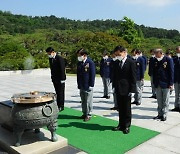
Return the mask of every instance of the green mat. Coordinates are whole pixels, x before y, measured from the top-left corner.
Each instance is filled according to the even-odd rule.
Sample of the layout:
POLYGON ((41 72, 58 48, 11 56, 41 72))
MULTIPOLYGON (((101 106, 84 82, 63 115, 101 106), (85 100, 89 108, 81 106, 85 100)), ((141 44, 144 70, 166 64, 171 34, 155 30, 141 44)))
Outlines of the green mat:
POLYGON ((124 153, 155 136, 159 134, 159 132, 152 131, 150 130, 135 126, 131 126, 131 131, 128 135, 124 135, 121 131, 115 132, 111 130, 114 126, 117 126, 118 122, 113 120, 98 116, 93 115, 92 119, 91 120, 87 122, 83 122, 83 120, 79 118, 82 114, 82 112, 73 109, 67 108, 65 108, 65 110, 59 114, 58 121, 58 126, 59 126, 56 132, 60 135, 68 139, 68 143, 71 145, 84 151, 91 154, 119 154, 124 153))

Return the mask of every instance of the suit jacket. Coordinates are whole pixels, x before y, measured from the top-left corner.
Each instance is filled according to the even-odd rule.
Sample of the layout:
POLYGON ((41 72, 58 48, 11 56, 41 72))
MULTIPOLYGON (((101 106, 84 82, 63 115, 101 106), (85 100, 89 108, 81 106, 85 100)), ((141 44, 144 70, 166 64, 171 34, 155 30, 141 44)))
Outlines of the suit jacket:
POLYGON ((132 59, 128 58, 127 58, 122 68, 121 68, 119 60, 115 61, 115 63, 113 69, 113 86, 114 86, 117 93, 117 94, 122 95, 126 95, 126 96, 130 93, 135 93, 136 91, 136 68, 135 63, 132 59))
POLYGON ((100 75, 101 77, 110 78, 110 68, 111 58, 106 59, 108 60, 103 59, 101 60, 100 65, 100 75))
POLYGON ((172 86, 174 81, 174 67, 173 60, 170 58, 166 56, 165 55, 161 61, 159 61, 155 58, 153 66, 153 82, 155 87, 157 88, 159 86, 162 88, 169 88, 169 86, 172 86))
POLYGON ((95 65, 93 61, 89 58, 87 58, 87 59, 84 64, 84 62, 78 62, 77 67, 77 79, 78 89, 87 90, 89 90, 89 87, 94 87, 95 79, 95 65))
POLYGON ((174 83, 180 83, 180 58, 178 58, 177 56, 173 58, 174 64, 174 83))
POLYGON ((61 56, 57 55, 56 54, 55 58, 49 58, 50 67, 51 71, 51 76, 52 82, 60 82, 62 80, 66 80, 65 66, 65 62, 63 58, 61 56))

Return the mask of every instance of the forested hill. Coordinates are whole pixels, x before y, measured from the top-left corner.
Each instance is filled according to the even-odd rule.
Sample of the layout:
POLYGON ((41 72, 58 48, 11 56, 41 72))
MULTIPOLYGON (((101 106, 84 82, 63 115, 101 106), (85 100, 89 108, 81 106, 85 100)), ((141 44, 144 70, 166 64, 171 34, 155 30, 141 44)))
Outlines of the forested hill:
POLYGON ((111 20, 77 21, 64 18, 58 18, 54 16, 34 17, 19 15, 14 15, 9 12, 4 12, 0 11, 0 70, 11 70, 41 68, 45 68, 49 67, 48 57, 45 51, 47 47, 51 46, 67 60, 69 70, 75 71, 77 62, 76 51, 81 48, 85 48, 90 56, 96 64, 97 73, 99 69, 99 63, 102 57, 102 53, 106 50, 110 53, 116 45, 121 45, 127 48, 129 52, 134 48, 142 50, 145 55, 149 56, 150 49, 161 48, 165 51, 170 50, 175 54, 175 48, 180 45, 180 33, 176 30, 170 30, 154 28, 136 25, 134 21, 127 17, 124 17, 121 21, 111 20))
MULTIPOLYGON (((9 34, 13 35, 17 33, 25 34, 26 33, 32 33, 37 29, 47 29, 68 30, 86 30, 94 32, 98 32, 115 31, 119 29, 121 29, 121 20, 117 21, 118 20, 109 20, 111 19, 105 20, 95 20, 91 21, 87 20, 86 21, 74 20, 63 18, 56 18, 58 17, 52 15, 50 16, 44 16, 42 17, 38 16, 34 17, 28 16, 18 15, 14 15, 9 12, 6 12, 0 11, 0 34, 9 34)), ((136 29, 139 31, 142 31, 143 35, 144 38, 148 38, 153 37, 157 38, 176 39, 180 37, 180 35, 179 31, 175 30, 169 30, 157 28, 147 27, 143 25, 136 25, 136 29)))

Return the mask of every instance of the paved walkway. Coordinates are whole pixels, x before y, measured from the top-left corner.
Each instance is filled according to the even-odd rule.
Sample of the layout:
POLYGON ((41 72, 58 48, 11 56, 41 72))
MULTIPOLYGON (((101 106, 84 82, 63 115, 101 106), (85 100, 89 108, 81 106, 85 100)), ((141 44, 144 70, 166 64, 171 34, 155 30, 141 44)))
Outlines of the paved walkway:
MULTIPOLYGON (((132 124, 138 126, 161 132, 161 134, 150 140, 142 144, 128 152, 130 154, 137 154, 141 153, 152 154, 174 154, 180 153, 180 113, 169 112, 168 118, 166 122, 157 121, 152 119, 153 117, 157 115, 157 104, 155 99, 150 99, 151 93, 150 82, 146 81, 143 94, 142 105, 138 106, 133 105, 132 108, 133 117, 132 120, 132 124)), ((5 101, 10 99, 13 94, 18 93, 22 93, 36 90, 41 91, 46 91, 55 92, 50 78, 50 74, 49 70, 34 70, 36 71, 16 72, 0 72, 0 101, 5 101)), ((97 76, 94 91, 94 108, 93 113, 102 116, 106 117, 111 119, 118 120, 118 113, 115 111, 111 111, 110 108, 113 107, 113 103, 112 94, 110 100, 99 98, 104 94, 102 93, 103 89, 102 82, 100 77, 97 76)), ((76 82, 76 76, 68 76, 66 83, 66 99, 65 106, 73 108, 81 111, 81 107, 79 93, 76 82)), ((170 99, 170 109, 174 108, 174 91, 170 99)))

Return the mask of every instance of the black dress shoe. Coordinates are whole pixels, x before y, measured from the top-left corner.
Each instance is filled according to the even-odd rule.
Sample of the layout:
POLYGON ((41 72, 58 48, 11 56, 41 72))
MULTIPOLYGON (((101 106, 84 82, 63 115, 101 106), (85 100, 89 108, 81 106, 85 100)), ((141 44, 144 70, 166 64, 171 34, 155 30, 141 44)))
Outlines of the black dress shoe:
POLYGON ((100 98, 106 98, 108 96, 103 96, 100 98))
POLYGON ((152 98, 156 99, 156 95, 152 95, 151 97, 148 98, 152 98))
POLYGON ((141 103, 135 101, 130 104, 134 104, 137 105, 137 106, 141 104, 141 103))
POLYGON ((127 134, 130 133, 130 128, 126 128, 123 130, 123 134, 127 134))
POLYGON ((110 99, 110 96, 106 96, 106 99, 110 99))
POLYGON ((162 116, 158 116, 160 115, 157 116, 153 118, 154 120, 158 119, 162 119, 162 116))
POLYGON ((121 127, 119 126, 112 128, 112 131, 122 131, 121 127))
POLYGON ((177 108, 175 108, 170 111, 176 112, 180 112, 180 109, 176 107, 177 108))
POLYGON ((64 107, 59 107, 59 112, 63 111, 64 109, 64 107))
POLYGON ((110 110, 118 110, 118 108, 116 107, 112 107, 114 108, 110 108, 110 110))
POLYGON ((162 121, 166 121, 168 119, 166 117, 162 117, 161 120, 162 121))

